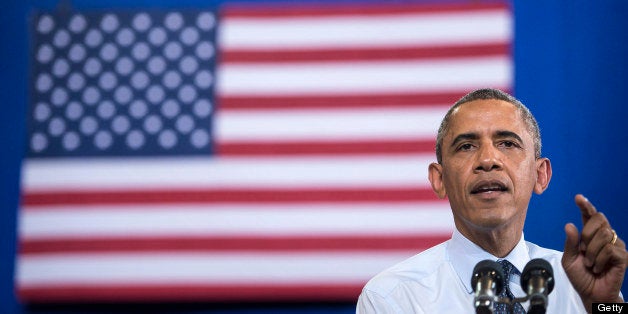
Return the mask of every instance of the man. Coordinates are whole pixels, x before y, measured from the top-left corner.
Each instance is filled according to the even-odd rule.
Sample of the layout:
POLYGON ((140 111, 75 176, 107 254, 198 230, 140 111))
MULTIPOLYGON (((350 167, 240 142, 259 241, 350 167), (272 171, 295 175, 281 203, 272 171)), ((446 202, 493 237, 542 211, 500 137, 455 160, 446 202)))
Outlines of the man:
MULTIPOLYGON (((451 239, 419 254, 377 275, 364 288, 357 305, 357 313, 474 313, 473 290, 470 283, 474 266, 480 261, 488 259, 502 263, 507 270, 512 269, 512 273, 508 275, 507 291, 517 297, 526 295, 519 284, 520 272, 531 259, 542 258, 548 261, 554 269, 555 286, 549 297, 547 313, 578 313, 591 312, 591 302, 623 302, 620 291, 628 261, 625 243, 619 239, 606 218, 582 195, 577 195, 575 201, 582 213, 583 229, 581 234, 572 223, 565 225, 566 239, 564 253, 540 247, 523 239, 523 227, 532 192, 540 194, 546 189, 551 179, 552 171, 549 159, 541 157, 541 142, 538 124, 528 109, 512 96, 496 89, 483 89, 469 93, 458 101, 446 114, 438 131, 436 148, 437 162, 430 165, 428 171, 432 188, 439 198, 448 198, 452 211, 456 228, 451 239)), ((526 303, 509 308, 503 305, 494 304, 496 313, 520 313, 530 305, 526 303)))

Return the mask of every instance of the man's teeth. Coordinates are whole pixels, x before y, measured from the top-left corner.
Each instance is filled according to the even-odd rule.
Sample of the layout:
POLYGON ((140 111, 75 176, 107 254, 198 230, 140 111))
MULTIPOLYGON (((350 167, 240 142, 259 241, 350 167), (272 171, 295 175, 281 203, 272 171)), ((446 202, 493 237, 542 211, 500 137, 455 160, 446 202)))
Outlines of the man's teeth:
POLYGON ((505 188, 504 188, 500 186, 490 186, 488 187, 482 187, 475 190, 475 193, 496 192, 501 191, 505 191, 505 188))

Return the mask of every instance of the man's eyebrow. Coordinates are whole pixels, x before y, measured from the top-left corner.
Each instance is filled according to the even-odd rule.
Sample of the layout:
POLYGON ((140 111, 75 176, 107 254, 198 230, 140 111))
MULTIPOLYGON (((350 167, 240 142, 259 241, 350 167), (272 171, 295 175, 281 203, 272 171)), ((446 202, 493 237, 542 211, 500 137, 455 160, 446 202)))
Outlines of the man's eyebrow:
POLYGON ((495 135, 496 138, 513 138, 517 140, 518 142, 523 143, 523 141, 521 137, 517 134, 515 132, 503 130, 499 130, 501 131, 497 131, 495 135))
MULTIPOLYGON (((473 132, 469 133, 463 133, 456 136, 452 142, 451 147, 455 146, 456 145, 460 142, 466 140, 477 140, 480 136, 476 133, 471 133, 473 132)), ((518 142, 523 143, 522 139, 519 135, 514 132, 505 130, 500 130, 495 132, 494 138, 513 138, 518 141, 518 142)))
POLYGON ((466 140, 475 140, 479 139, 479 135, 476 133, 463 133, 458 135, 457 135, 452 142, 452 143, 450 146, 452 147, 456 145, 460 142, 466 140))

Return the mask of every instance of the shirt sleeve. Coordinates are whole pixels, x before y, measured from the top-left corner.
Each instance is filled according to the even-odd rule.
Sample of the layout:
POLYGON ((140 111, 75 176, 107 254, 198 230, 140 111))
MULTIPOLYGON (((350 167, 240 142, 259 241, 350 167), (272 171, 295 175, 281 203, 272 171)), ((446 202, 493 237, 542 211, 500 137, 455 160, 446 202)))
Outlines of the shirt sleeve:
POLYGON ((356 314, 396 314, 403 313, 399 306, 391 302, 386 298, 373 291, 365 289, 361 294, 358 300, 356 310, 356 314))
POLYGON ((388 313, 394 313, 390 307, 386 302, 385 299, 377 294, 367 290, 364 290, 360 295, 358 301, 356 309, 356 314, 365 314, 388 313))

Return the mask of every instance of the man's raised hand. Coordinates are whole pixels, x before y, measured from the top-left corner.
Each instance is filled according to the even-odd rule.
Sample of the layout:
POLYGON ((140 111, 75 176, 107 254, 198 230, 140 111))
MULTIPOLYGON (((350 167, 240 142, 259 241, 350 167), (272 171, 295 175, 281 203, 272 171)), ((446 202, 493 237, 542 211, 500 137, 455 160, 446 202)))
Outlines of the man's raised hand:
POLYGON ((605 216, 600 212, 581 194, 575 196, 575 201, 581 212, 583 227, 581 234, 573 223, 565 224, 566 240, 562 261, 562 265, 566 272, 573 286, 579 294, 587 310, 591 311, 591 302, 623 302, 619 295, 628 262, 628 255, 624 241, 618 237, 605 216))

